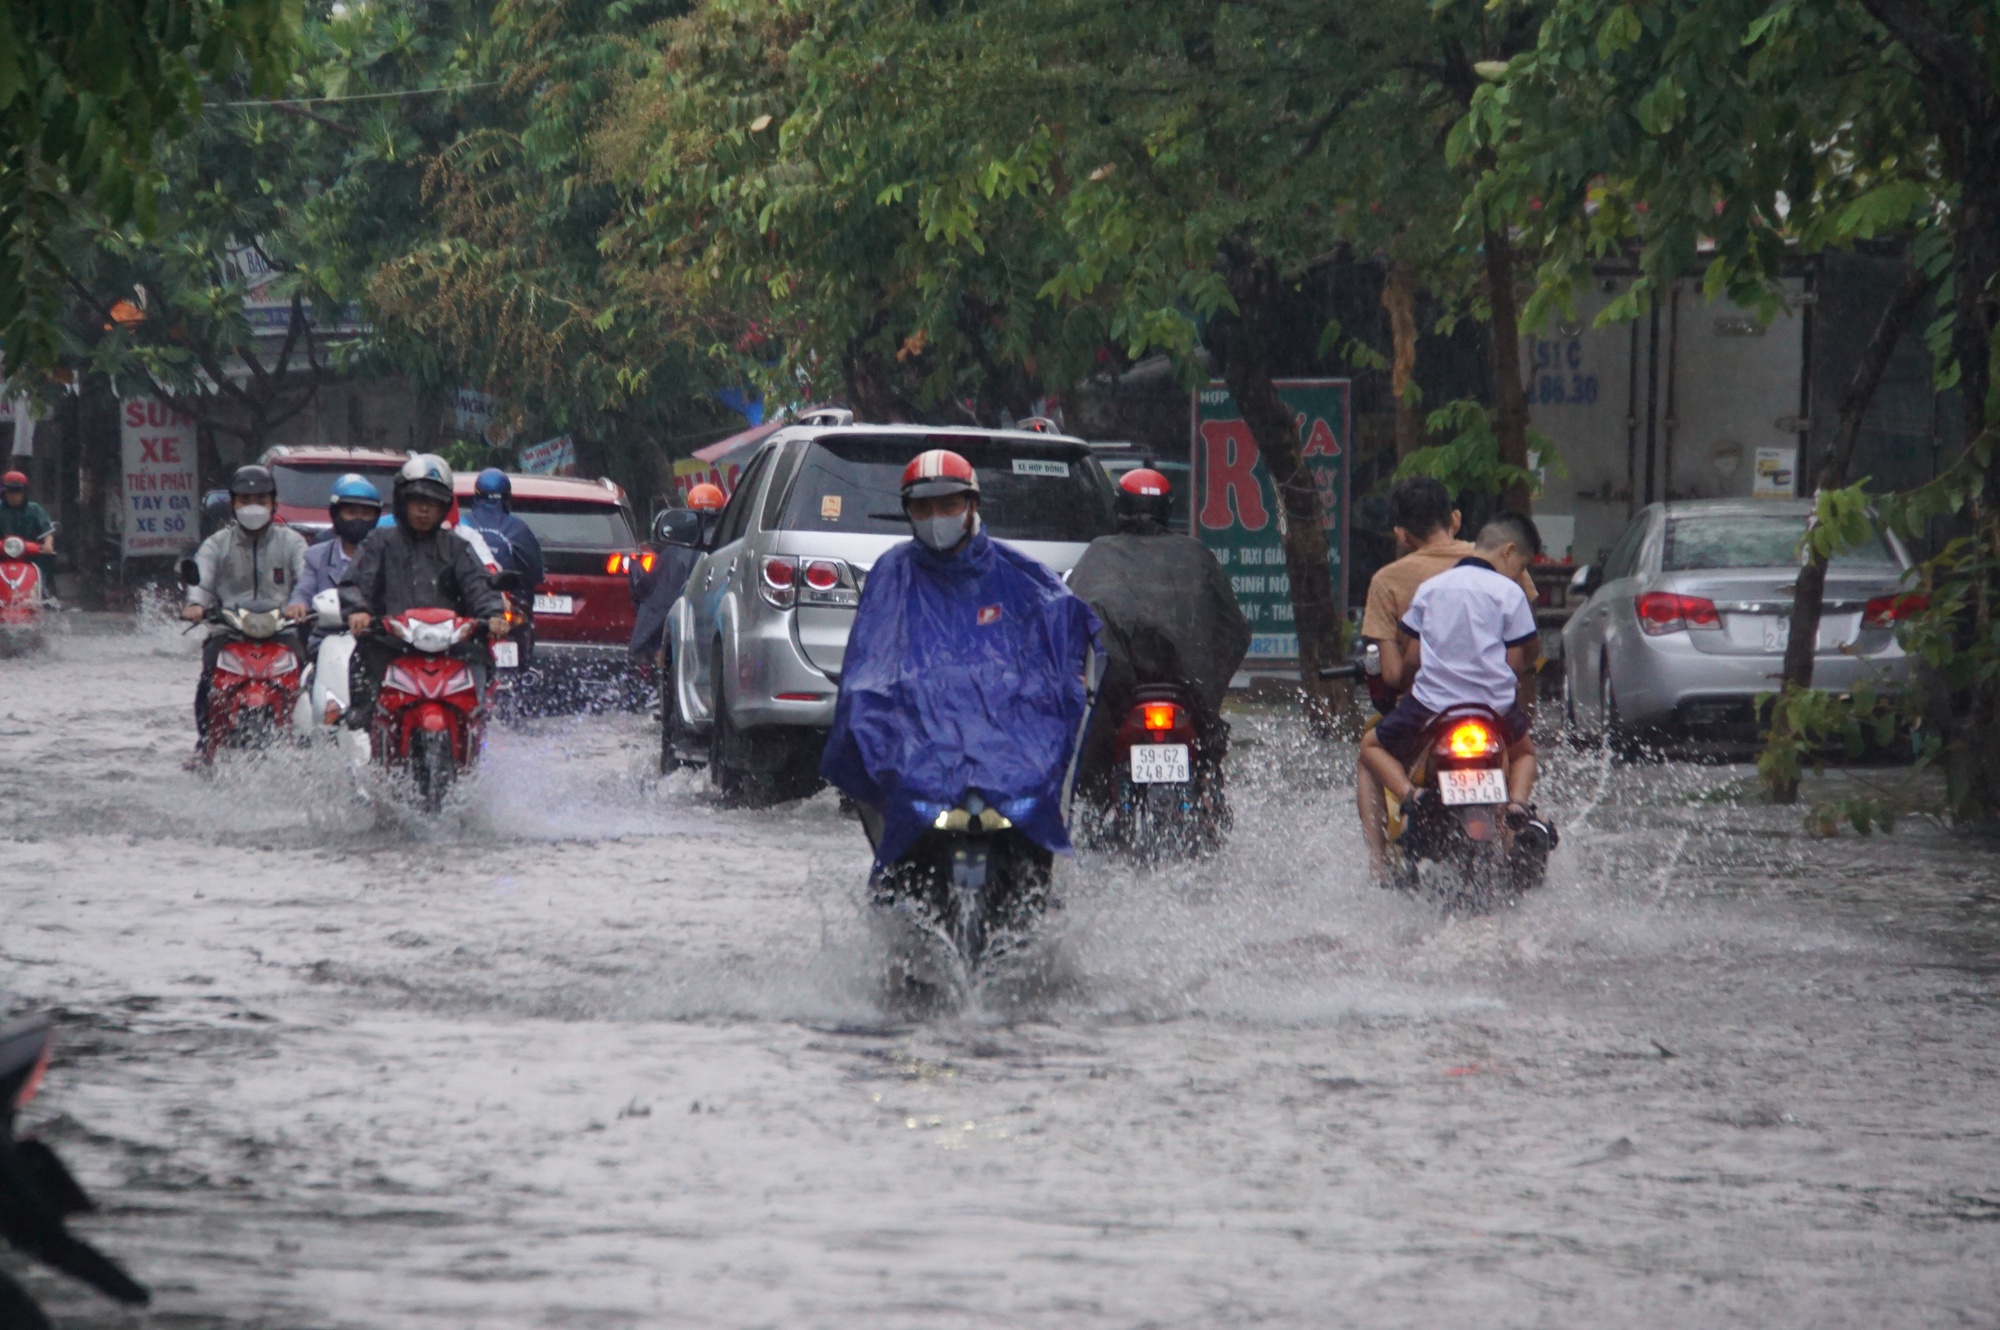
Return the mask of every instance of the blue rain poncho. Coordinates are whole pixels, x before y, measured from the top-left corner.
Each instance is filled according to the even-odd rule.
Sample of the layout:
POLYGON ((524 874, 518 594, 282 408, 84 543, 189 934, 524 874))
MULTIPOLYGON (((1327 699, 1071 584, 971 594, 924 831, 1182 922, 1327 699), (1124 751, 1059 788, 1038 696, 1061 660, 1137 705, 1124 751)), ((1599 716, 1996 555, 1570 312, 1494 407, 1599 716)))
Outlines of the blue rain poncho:
POLYGON ((827 781, 884 817, 876 863, 886 866, 904 855, 938 815, 975 790, 1031 840, 1054 853, 1070 849, 1062 808, 1063 787, 1088 701, 1082 677, 1098 619, 1046 566, 981 531, 959 553, 943 556, 914 541, 893 548, 878 560, 868 576, 846 647, 837 706, 820 769, 827 781))

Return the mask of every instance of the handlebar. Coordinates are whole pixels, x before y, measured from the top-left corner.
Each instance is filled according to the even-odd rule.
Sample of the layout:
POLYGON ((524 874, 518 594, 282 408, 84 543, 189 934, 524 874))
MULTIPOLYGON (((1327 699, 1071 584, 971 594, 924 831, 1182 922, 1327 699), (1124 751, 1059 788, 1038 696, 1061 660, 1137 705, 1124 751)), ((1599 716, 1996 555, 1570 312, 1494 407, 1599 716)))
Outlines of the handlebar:
POLYGON ((1365 673, 1360 662, 1349 662, 1344 664, 1320 669, 1317 676, 1322 680, 1330 681, 1344 679, 1357 683, 1362 681, 1365 673))

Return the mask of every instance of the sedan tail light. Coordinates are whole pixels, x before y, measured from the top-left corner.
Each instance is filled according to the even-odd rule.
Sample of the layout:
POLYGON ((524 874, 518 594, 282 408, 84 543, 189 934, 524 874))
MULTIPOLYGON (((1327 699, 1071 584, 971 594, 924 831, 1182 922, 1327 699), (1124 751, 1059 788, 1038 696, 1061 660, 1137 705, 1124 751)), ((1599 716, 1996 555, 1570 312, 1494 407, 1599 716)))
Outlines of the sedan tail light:
POLYGON ((1872 598, 1865 604, 1862 621, 1863 628, 1886 629, 1914 614, 1929 610, 1929 599, 1927 594, 1920 592, 1910 592, 1872 598))
POLYGON ((797 601, 798 566, 794 558, 773 556, 764 558, 760 563, 759 592, 763 599, 774 608, 790 609, 797 601))
POLYGON ((1721 626, 1715 603, 1710 599, 1663 592, 1652 592, 1640 596, 1635 603, 1639 625, 1646 634, 1656 636, 1687 630, 1719 630, 1721 626))

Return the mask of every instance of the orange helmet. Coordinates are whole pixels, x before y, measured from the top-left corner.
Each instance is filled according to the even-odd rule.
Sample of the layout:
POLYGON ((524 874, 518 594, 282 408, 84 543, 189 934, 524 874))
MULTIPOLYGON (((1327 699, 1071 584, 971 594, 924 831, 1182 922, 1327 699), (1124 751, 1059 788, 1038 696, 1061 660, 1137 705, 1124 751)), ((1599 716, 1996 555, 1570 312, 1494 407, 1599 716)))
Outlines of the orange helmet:
POLYGON ((719 486, 708 482, 700 482, 691 487, 686 496, 686 506, 693 511, 706 513, 719 511, 725 506, 726 497, 719 486))
POLYGON ((23 472, 16 470, 8 470, 0 479, 0 488, 9 489, 26 489, 28 485, 28 478, 23 472))
POLYGON ((978 494, 980 489, 976 472, 968 461, 958 453, 944 449, 933 449, 920 454, 907 465, 902 475, 901 496, 906 504, 911 498, 930 498, 959 493, 978 494))

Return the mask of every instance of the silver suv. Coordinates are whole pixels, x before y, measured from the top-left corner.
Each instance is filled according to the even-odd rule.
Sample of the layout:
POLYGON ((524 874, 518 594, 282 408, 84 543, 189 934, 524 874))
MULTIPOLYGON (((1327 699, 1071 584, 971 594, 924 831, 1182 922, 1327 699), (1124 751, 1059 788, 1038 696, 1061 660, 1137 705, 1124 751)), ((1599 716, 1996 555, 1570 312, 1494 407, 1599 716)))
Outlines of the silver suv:
POLYGON ((802 796, 817 788, 819 755, 832 720, 847 637, 868 571, 884 552, 911 537, 900 503, 901 474, 909 461, 925 450, 944 447, 963 454, 978 471, 986 530, 1065 574, 1093 539, 1113 529, 1112 488, 1085 442, 1060 436, 1013 431, 860 425, 830 427, 803 425, 778 430, 746 465, 708 548, 693 568, 666 626, 672 667, 663 712, 665 750, 681 762, 708 764, 713 784, 726 796, 763 802, 802 796))

